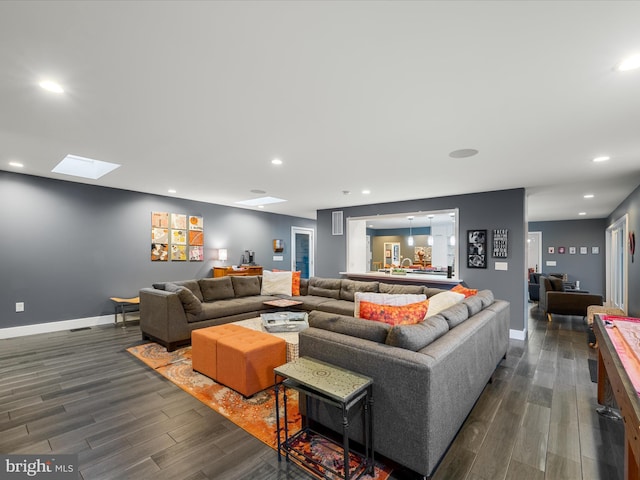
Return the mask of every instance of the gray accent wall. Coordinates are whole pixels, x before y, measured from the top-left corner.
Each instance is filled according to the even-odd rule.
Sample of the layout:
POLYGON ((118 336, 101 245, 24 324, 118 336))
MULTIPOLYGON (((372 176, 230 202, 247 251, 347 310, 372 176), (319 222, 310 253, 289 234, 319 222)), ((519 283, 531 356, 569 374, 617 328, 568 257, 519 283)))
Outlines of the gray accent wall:
MULTIPOLYGON (((628 225, 628 232, 635 232, 636 240, 636 245, 640 242, 640 185, 615 209, 607 219, 606 225, 607 227, 611 225, 626 214, 629 214, 628 225)), ((628 315, 635 317, 640 317, 640 246, 636 246, 636 252, 634 262, 629 261, 628 282, 628 315)))
POLYGON ((237 265, 244 250, 255 250, 255 261, 267 269, 276 268, 291 270, 291 226, 316 229, 314 220, 96 186, 43 178, 0 171, 0 224, 2 228, 0 255, 0 328, 14 327, 98 316, 114 312, 110 296, 132 297, 137 295, 140 288, 150 286, 153 282, 208 277, 214 264, 223 265, 213 259, 217 248, 228 248, 228 265, 237 265), (150 262, 152 210, 204 216, 205 261, 201 262, 150 262), (283 261, 273 262, 272 239, 284 239, 283 261), (25 312, 15 313, 15 302, 25 302, 25 312))
POLYGON ((605 274, 606 252, 605 243, 606 219, 588 219, 584 220, 572 220, 529 223, 529 232, 542 231, 542 273, 566 273, 570 282, 580 281, 580 288, 592 293, 605 295, 605 274), (576 247, 576 254, 569 254, 569 247, 576 247), (587 254, 580 254, 580 247, 587 247, 587 254), (546 266, 547 261, 555 261, 557 266, 546 266), (591 247, 598 247, 599 253, 593 255, 591 247), (565 247, 565 254, 558 253, 559 247, 565 247), (554 247, 554 254, 548 253, 548 247, 554 247))
POLYGON ((346 270, 346 235, 338 236, 332 235, 331 222, 332 212, 342 210, 345 218, 354 217, 459 208, 459 231, 460 239, 458 243, 460 263, 458 275, 469 287, 492 290, 496 298, 511 301, 511 330, 525 331, 526 319, 526 228, 525 189, 514 189, 501 191, 423 199, 322 210, 317 211, 317 245, 316 275, 324 277, 338 277, 339 273, 346 270), (488 269, 470 269, 466 267, 466 230, 486 229, 489 236, 487 246, 490 247, 492 229, 508 229, 509 250, 507 259, 495 259, 488 256, 488 269), (508 262, 508 271, 495 271, 495 261, 508 262))

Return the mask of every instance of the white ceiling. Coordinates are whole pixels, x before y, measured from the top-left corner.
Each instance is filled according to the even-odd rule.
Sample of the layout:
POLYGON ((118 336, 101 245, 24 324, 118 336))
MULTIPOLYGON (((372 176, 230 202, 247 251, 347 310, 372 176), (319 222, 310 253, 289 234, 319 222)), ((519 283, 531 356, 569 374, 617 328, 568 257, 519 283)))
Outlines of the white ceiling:
POLYGON ((639 1, 355 2, 152 2, 1 1, 0 5, 0 169, 17 171, 7 163, 12 160, 24 163, 23 173, 73 181, 80 179, 50 172, 67 153, 122 164, 118 170, 86 183, 165 195, 173 187, 177 197, 227 205, 260 195, 249 192, 255 188, 289 201, 265 207, 265 211, 314 218, 318 209, 524 187, 528 194, 529 221, 606 217, 640 182, 640 70, 622 73, 613 67, 627 55, 640 52, 639 1), (55 78, 67 91, 62 96, 48 93, 36 86, 43 77, 55 78), (481 153, 468 159, 452 159, 449 152, 472 147, 481 153), (601 154, 611 155, 610 162, 595 164, 589 160, 601 154), (285 162, 277 168, 269 163, 276 155, 285 162))

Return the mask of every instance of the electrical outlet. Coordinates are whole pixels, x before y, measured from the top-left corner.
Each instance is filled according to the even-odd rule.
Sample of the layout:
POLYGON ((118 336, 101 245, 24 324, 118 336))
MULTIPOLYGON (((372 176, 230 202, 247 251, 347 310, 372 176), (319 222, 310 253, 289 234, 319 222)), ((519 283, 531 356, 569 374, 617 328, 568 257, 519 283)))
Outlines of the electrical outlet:
POLYGON ((24 307, 24 302, 17 302, 16 305, 16 312, 24 312, 25 306, 24 307))

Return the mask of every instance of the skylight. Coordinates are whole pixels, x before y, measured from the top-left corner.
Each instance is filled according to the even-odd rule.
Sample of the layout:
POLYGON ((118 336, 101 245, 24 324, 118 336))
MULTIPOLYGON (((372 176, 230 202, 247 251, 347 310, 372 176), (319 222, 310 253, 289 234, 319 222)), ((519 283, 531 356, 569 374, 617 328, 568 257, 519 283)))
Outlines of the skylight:
POLYGON ((248 206, 256 206, 272 204, 286 202, 286 200, 269 196, 265 196, 267 197, 262 197, 246 200, 235 202, 237 204, 248 206))
POLYGON ((57 173, 91 179, 98 179, 119 167, 121 165, 73 155, 67 155, 52 171, 53 173, 57 173))

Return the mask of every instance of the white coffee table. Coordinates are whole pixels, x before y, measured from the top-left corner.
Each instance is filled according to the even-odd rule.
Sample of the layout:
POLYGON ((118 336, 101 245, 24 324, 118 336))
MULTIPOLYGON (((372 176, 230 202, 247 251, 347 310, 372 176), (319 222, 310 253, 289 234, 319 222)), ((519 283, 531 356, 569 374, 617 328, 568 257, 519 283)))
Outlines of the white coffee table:
POLYGON ((298 332, 270 332, 263 328, 261 317, 256 317, 232 323, 237 325, 254 330, 270 334, 285 339, 287 350, 287 363, 296 360, 299 356, 299 345, 298 332))

